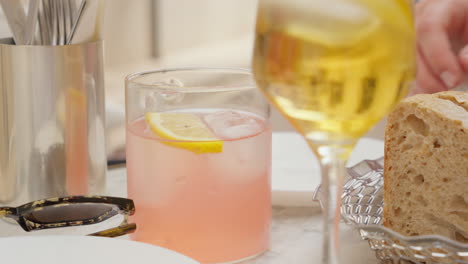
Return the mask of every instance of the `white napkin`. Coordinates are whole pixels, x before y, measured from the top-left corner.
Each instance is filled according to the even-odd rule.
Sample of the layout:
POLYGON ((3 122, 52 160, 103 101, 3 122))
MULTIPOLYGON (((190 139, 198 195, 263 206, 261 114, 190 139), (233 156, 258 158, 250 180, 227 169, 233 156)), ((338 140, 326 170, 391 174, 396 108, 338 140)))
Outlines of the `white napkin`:
MULTIPOLYGON (((273 205, 290 206, 318 206, 318 203, 313 201, 313 193, 320 183, 320 169, 318 161, 314 154, 308 147, 303 137, 296 133, 292 132, 273 132, 273 139, 272 176, 273 205)), ((362 138, 358 143, 351 156, 347 166, 351 166, 365 159, 376 159, 383 156, 383 141, 369 138, 362 138)))

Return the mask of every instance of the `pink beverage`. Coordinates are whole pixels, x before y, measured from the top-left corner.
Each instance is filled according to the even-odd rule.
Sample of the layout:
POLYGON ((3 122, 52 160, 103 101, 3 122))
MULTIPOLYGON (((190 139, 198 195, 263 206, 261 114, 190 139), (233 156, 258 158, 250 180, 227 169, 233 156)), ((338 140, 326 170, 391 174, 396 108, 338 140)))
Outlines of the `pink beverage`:
POLYGON ((197 154, 186 149, 176 147, 165 144, 153 134, 143 117, 127 125, 127 158, 128 196, 136 202, 136 213, 132 219, 137 225, 137 231, 132 235, 132 239, 153 244, 179 252, 203 263, 222 263, 240 260, 260 254, 268 249, 271 215, 271 196, 270 185, 271 163, 271 130, 267 121, 256 115, 238 111, 214 110, 201 112, 193 110, 201 118, 213 133, 224 142, 222 153, 209 153, 197 154))

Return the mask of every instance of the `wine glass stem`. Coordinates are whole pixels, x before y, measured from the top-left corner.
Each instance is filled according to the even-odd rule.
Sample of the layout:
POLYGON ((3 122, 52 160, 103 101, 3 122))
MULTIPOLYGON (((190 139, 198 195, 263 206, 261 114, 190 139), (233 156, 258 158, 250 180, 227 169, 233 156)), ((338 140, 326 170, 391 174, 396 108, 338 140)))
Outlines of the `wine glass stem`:
POLYGON ((323 239, 323 247, 322 264, 339 264, 339 232, 340 212, 341 196, 346 163, 349 153, 349 148, 338 145, 332 146, 321 146, 315 149, 319 157, 321 169, 322 184, 324 197, 323 202, 323 222, 324 226, 323 239))

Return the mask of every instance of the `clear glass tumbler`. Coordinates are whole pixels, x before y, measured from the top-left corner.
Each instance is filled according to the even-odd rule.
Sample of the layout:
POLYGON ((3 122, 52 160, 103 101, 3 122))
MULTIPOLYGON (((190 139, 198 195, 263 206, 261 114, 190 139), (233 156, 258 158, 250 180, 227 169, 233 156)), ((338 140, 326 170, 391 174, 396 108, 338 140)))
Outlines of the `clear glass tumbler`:
POLYGON ((132 74, 126 78, 126 104, 128 196, 135 201, 136 213, 132 220, 137 223, 137 231, 132 235, 132 239, 157 245, 179 252, 203 263, 224 263, 242 260, 258 255, 267 250, 269 246, 271 214, 271 129, 269 123, 269 106, 256 88, 250 71, 237 69, 185 68, 152 71, 132 74))

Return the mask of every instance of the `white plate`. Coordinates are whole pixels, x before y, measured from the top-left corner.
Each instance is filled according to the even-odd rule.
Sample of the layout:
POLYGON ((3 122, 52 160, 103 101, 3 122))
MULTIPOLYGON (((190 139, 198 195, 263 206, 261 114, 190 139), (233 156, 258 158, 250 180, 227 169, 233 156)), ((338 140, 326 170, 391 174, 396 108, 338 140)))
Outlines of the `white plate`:
POLYGON ((199 264, 199 263, 185 256, 170 250, 147 244, 120 239, 110 238, 79 236, 23 236, 21 237, 6 237, 0 238, 0 252, 3 252, 0 263, 29 264, 95 264, 128 264, 132 263, 147 264, 151 263, 178 264, 199 264))
MULTIPOLYGON (((320 182, 320 167, 317 159, 301 135, 293 132, 274 132, 272 143, 272 193, 273 205, 290 206, 319 206, 318 203, 313 201, 313 195, 320 182)), ((362 138, 357 144, 348 162, 349 167, 364 159, 376 159, 382 157, 384 152, 383 141, 369 138, 362 138)))

